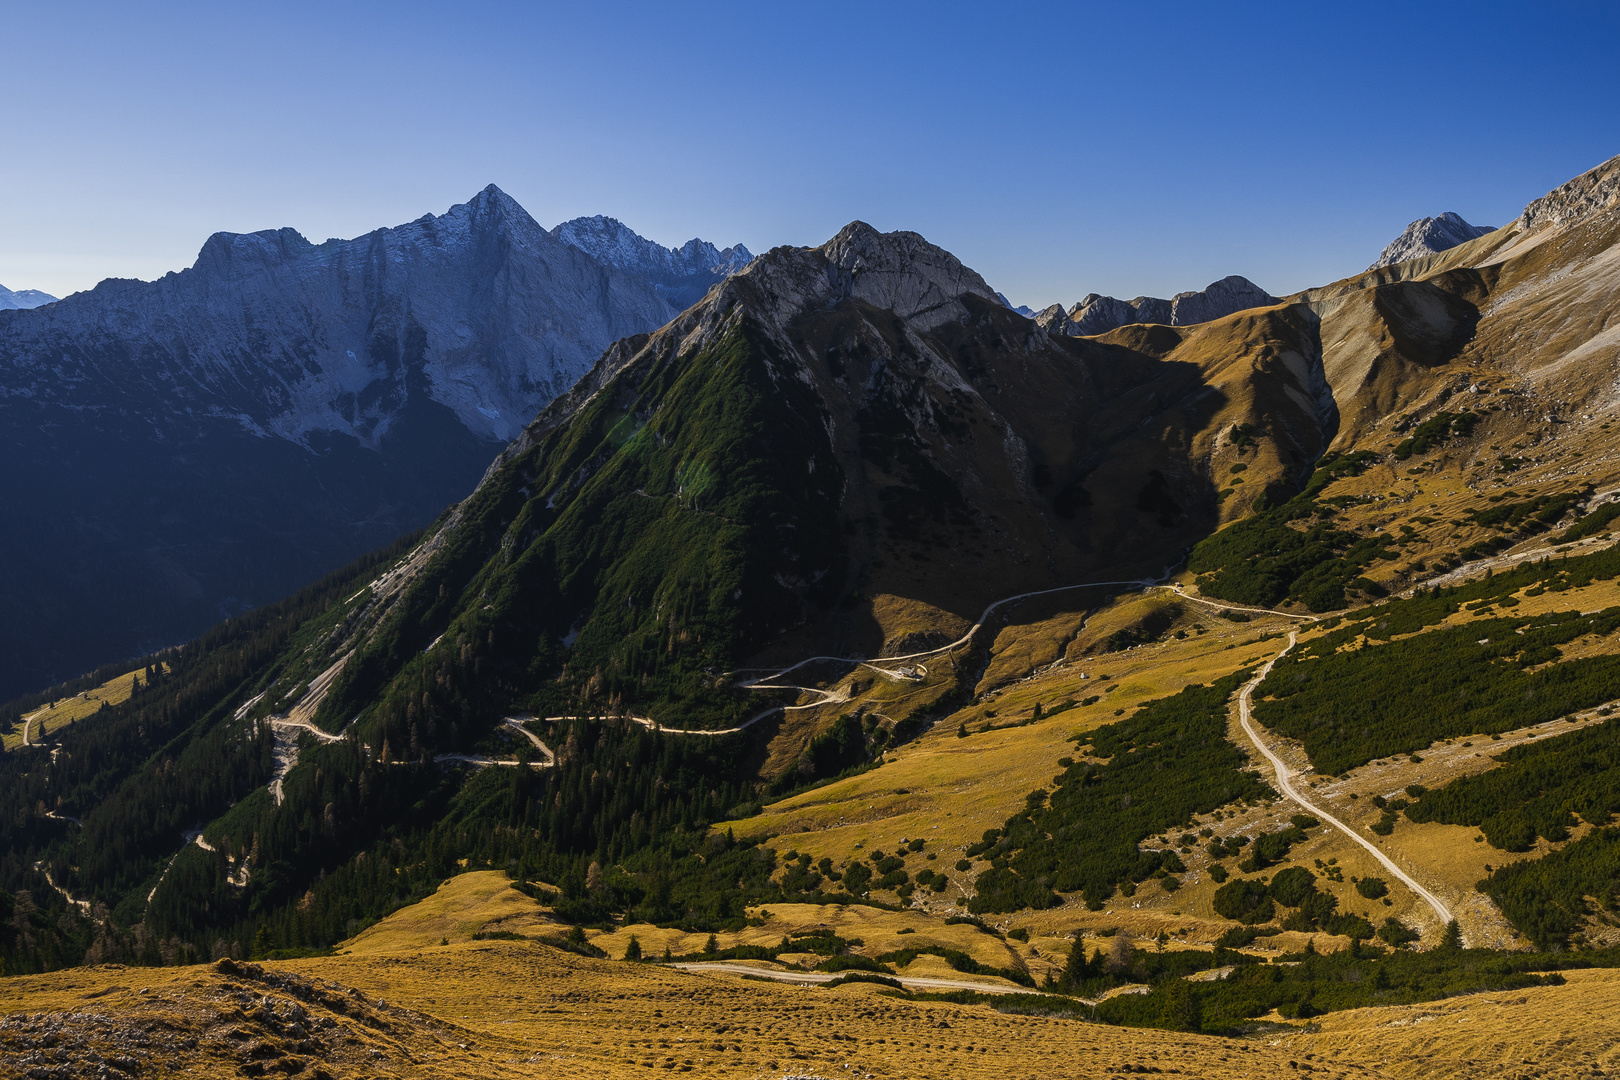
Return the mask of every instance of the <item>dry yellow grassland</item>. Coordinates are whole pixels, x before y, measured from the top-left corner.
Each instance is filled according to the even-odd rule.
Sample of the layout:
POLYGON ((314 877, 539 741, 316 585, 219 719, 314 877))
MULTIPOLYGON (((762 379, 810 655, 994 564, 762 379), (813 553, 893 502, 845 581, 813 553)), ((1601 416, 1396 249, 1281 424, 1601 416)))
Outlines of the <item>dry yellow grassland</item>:
MULTIPOLYGON (((1325 632, 1312 624, 1261 615, 1246 623, 1231 623, 1206 604, 1155 590, 1125 595, 1093 612, 1045 609, 998 632, 979 699, 888 756, 881 767, 780 801, 755 818, 721 824, 743 835, 775 835, 774 846, 844 863, 922 837, 926 853, 906 856, 911 874, 926 866, 952 879, 943 894, 919 889, 912 898, 916 913, 948 914, 964 910, 974 878, 989 864, 974 859, 966 872, 953 869, 965 849, 1020 808, 1028 792, 1052 783, 1061 757, 1075 755, 1072 738, 1148 701, 1262 662, 1282 649, 1286 630, 1300 626, 1302 642, 1325 632), (1183 610, 1162 641, 1116 653, 1089 652, 1118 630, 1135 625, 1149 612, 1170 602, 1183 610), (1037 702, 1046 710, 1097 695, 1099 702, 1031 720, 1037 702)), ((1521 743, 1603 721, 1594 710, 1552 724, 1491 736, 1460 736, 1422 749, 1417 763, 1404 756, 1376 761, 1339 778, 1314 777, 1300 746, 1268 732, 1268 744, 1305 775, 1297 781, 1309 800, 1337 816, 1443 899, 1457 918, 1470 945, 1523 948, 1528 944, 1474 886, 1492 868, 1561 848, 1541 840, 1532 852, 1513 854, 1491 848, 1474 828, 1399 821, 1393 835, 1379 838, 1368 827, 1381 817, 1370 796, 1396 797, 1410 784, 1439 787, 1451 779, 1495 767, 1494 755, 1521 743)), ((1182 857, 1190 869, 1173 895, 1148 882, 1131 898, 1117 896, 1103 912, 1090 912, 1073 899, 1053 911, 997 917, 998 926, 1030 928, 1035 952, 1022 960, 1036 977, 1063 961, 1072 934, 1117 928, 1148 938, 1163 930, 1188 943, 1208 943, 1229 926, 1210 906, 1215 889, 1201 839, 1182 857)), ((1432 938, 1442 929, 1432 909, 1340 831, 1324 824, 1264 876, 1293 864, 1319 871, 1318 887, 1338 897, 1341 910, 1364 915, 1376 925, 1393 915, 1432 938), (1355 891, 1354 881, 1370 875, 1388 882, 1388 898, 1368 900, 1355 891)), ((1222 836, 1282 829, 1300 808, 1288 799, 1253 807, 1230 806, 1195 823, 1222 836)), ((1620 603, 1620 582, 1603 581, 1585 588, 1527 597, 1520 590, 1518 607, 1485 612, 1534 615, 1563 610, 1592 610, 1620 603)), ((1570 657, 1616 651, 1620 640, 1580 639, 1565 649, 1570 657)), ((1292 951, 1302 947, 1304 936, 1287 933, 1255 943, 1257 952, 1292 951)), ((1267 776, 1270 769, 1235 723, 1228 734, 1267 776)), ((1482 614, 1463 610, 1443 625, 1467 624, 1482 614)), ((1318 949, 1343 948, 1345 941, 1316 935, 1318 949)), ((837 928, 847 917, 829 914, 829 926, 847 937, 861 933, 837 928)))
POLYGON ((1530 1080, 1600 1077, 1620 1069, 1620 970, 1600 969, 1566 972, 1567 986, 1475 994, 1421 1005, 1362 1009, 1324 1015, 1310 1025, 1317 1030, 1263 1040, 1267 1045, 1294 1058, 1328 1068, 1357 1062, 1385 1076, 1429 1080, 1448 1078, 1512 1077, 1530 1080))
MULTIPOLYGON (((1095 1025, 1080 1019, 1001 1014, 988 1007, 896 999, 865 983, 831 989, 806 988, 580 956, 527 941, 470 941, 471 928, 548 927, 543 908, 514 891, 503 876, 485 871, 453 879, 422 904, 394 913, 334 958, 183 968, 96 967, 0 981, 0 1078, 55 1062, 110 1063, 121 1073, 139 1075, 347 1077, 634 1077, 665 1071, 754 1078, 788 1077, 1038 1078, 1151 1072, 1198 1077, 1269 1077, 1307 1072, 1334 1077, 1588 1077, 1614 1068, 1620 1013, 1620 972, 1570 972, 1565 986, 1480 994, 1415 1006, 1356 1010, 1270 1028, 1243 1040, 1095 1025)), ((882 932, 877 912, 866 925, 872 939, 882 932)), ((812 913, 781 912, 781 921, 812 913)))
POLYGON ((131 694, 134 680, 138 675, 144 677, 144 669, 136 669, 109 680, 99 686, 76 695, 59 699, 26 714, 22 720, 3 736, 3 748, 9 752, 23 745, 24 726, 28 724, 30 741, 38 743, 41 739, 42 726, 47 737, 61 727, 95 713, 105 705, 112 706, 126 701, 131 694))
MULTIPOLYGON (((471 941, 472 928, 545 930, 549 916, 497 873, 475 872, 450 880, 433 897, 393 915, 346 945, 340 956, 273 963, 137 969, 108 966, 0 980, 0 1078, 63 1062, 134 1075, 467 1078, 644 1076, 662 1071, 741 1077, 1035 1078, 1153 1072, 1215 1078, 1315 1074, 1331 1077, 1592 1076, 1614 1067, 1620 1020, 1620 972, 1570 972, 1565 986, 1472 995, 1435 1003, 1337 1013, 1235 1039, 1100 1026, 1081 1019, 1008 1015, 986 1006, 903 1000, 870 985, 806 988, 573 955, 529 941, 471 941)), ((865 929, 874 940, 885 931, 884 913, 870 914, 865 929)), ((785 922, 814 916, 811 910, 773 913, 785 922)), ((935 973, 920 960, 907 974, 935 973)))

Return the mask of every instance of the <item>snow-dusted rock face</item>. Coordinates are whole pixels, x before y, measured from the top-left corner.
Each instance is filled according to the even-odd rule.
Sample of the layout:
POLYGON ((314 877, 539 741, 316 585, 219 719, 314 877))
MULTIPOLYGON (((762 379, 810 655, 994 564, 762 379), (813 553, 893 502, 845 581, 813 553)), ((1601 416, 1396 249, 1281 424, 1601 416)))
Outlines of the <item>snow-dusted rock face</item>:
POLYGON ((493 455, 618 339, 655 330, 670 318, 671 306, 648 279, 611 266, 553 236, 494 186, 444 213, 353 239, 312 243, 292 229, 210 237, 193 267, 151 282, 115 280, 36 309, 0 311, 0 437, 8 448, 0 479, 0 657, 0 699, 107 661, 187 639, 222 617, 269 602, 426 522, 472 489, 493 455))
POLYGON ((38 290, 29 289, 13 291, 0 285, 0 310, 31 309, 46 304, 55 302, 58 298, 38 290))
POLYGON ((1444 251, 1494 231, 1494 227, 1472 225, 1456 213, 1447 212, 1435 217, 1424 218, 1413 222, 1383 250, 1378 259, 1367 270, 1372 270, 1444 251))
POLYGON ((719 250, 714 244, 694 237, 679 248, 667 248, 641 236, 614 218, 596 215, 563 222, 550 231, 554 238, 590 254, 604 264, 649 280, 677 313, 700 299, 712 285, 747 266, 754 256, 741 244, 719 250))
POLYGON ((170 436, 183 437, 187 419, 198 414, 232 418, 253 435, 282 437, 305 446, 316 432, 347 435, 374 449, 414 392, 451 409, 470 433, 503 442, 578 378, 613 339, 661 326, 670 313, 649 282, 609 267, 549 235, 514 201, 493 186, 447 212, 350 240, 313 244, 292 229, 210 237, 192 268, 149 282, 110 280, 49 307, 0 318, 0 395, 56 404, 82 414, 115 409, 141 412, 170 436))
POLYGON ((1125 301, 1093 293, 1086 296, 1065 313, 1056 304, 1036 315, 1036 321, 1050 332, 1076 336, 1098 335, 1134 323, 1156 323, 1181 326, 1210 321, 1250 308, 1275 304, 1277 299, 1245 278, 1233 275, 1213 283, 1203 290, 1180 293, 1170 299, 1141 296, 1125 301))

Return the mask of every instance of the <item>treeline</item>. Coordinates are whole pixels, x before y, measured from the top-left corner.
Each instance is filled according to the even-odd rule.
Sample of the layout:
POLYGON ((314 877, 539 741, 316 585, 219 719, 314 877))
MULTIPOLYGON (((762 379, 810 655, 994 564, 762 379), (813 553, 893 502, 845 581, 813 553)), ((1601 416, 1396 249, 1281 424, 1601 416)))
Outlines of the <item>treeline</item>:
POLYGON ((1055 792, 1031 792, 1025 810, 1009 819, 1001 830, 992 830, 971 853, 990 855, 993 865, 978 876, 972 912, 1001 912, 1055 906, 1058 892, 1082 891, 1088 906, 1098 910, 1116 891, 1157 876, 1161 888, 1175 889, 1185 868, 1174 850, 1142 850, 1138 845, 1148 837, 1190 824, 1194 816, 1233 802, 1270 797, 1275 793, 1246 767, 1247 759, 1226 737, 1226 702, 1247 675, 1239 671, 1209 686, 1188 687, 1176 695, 1148 703, 1130 717, 1077 738, 1084 754, 1102 761, 1059 761, 1065 770, 1055 792))
POLYGON ((1340 609, 1348 605, 1347 590, 1353 588, 1369 595, 1382 595, 1381 589, 1361 576, 1376 558, 1394 558, 1383 538, 1364 538, 1331 524, 1337 510, 1318 499, 1333 480, 1361 473, 1376 456, 1363 452, 1351 455, 1329 455, 1323 458, 1302 492, 1278 506, 1267 506, 1263 498, 1255 513, 1205 539, 1193 548, 1187 564, 1203 594, 1237 603, 1272 607, 1286 600, 1296 602, 1317 613, 1340 609), (1315 519, 1307 529, 1295 528, 1293 523, 1315 519))
MULTIPOLYGON (((139 883, 152 880, 181 843, 183 831, 216 816, 269 777, 268 733, 244 739, 221 726, 244 693, 285 650, 299 628, 411 546, 412 537, 363 558, 281 602, 221 623, 193 642, 163 654, 169 677, 145 683, 126 701, 53 734, 54 753, 32 748, 0 757, 0 890, 29 892, 35 905, 45 904, 35 864, 47 866, 58 885, 107 909, 128 898, 139 883)), ((64 921, 59 945, 38 944, 40 963, 52 965, 83 950, 93 934, 79 927, 66 928, 75 916, 64 921)))
POLYGON ((1542 858, 1517 862, 1495 870, 1476 887, 1494 900, 1514 925, 1542 950, 1559 951, 1582 943, 1586 921, 1598 914, 1589 898, 1595 898, 1605 917, 1612 920, 1617 910, 1617 887, 1620 883, 1620 828, 1602 828, 1542 858))
MULTIPOLYGON (((1479 827, 1491 846, 1514 852, 1530 851, 1538 836, 1552 842, 1565 841, 1578 817, 1595 826, 1607 826, 1620 808, 1620 725, 1604 723, 1589 728, 1520 745, 1496 757, 1503 766, 1478 775, 1457 778, 1441 789, 1424 791, 1404 812, 1415 822, 1433 821, 1479 827)), ((1610 686, 1609 692, 1620 697, 1620 686, 1610 686)))
POLYGON ((1393 627, 1418 621, 1392 609, 1344 627, 1279 660, 1257 693, 1273 699, 1258 702, 1253 713, 1260 722, 1286 736, 1301 740, 1314 766, 1323 774, 1338 774, 1378 758, 1422 749, 1437 739, 1473 733, 1491 734, 1548 721, 1611 699, 1620 683, 1620 656, 1596 656, 1558 663, 1560 646, 1585 635, 1610 635, 1620 624, 1620 607, 1589 615, 1567 612, 1535 617, 1488 618, 1370 647, 1344 649, 1365 628, 1394 633, 1393 627))
MULTIPOLYGON (((1348 949, 1327 954, 1305 953, 1276 958, 1285 963, 1239 965, 1226 979, 1194 982, 1179 978, 1161 980, 1148 995, 1117 995, 1097 1006, 1096 1019, 1115 1024, 1217 1034, 1238 1034, 1249 1028, 1254 1020, 1275 1010, 1288 1019, 1303 1019, 1352 1008, 1413 1004, 1462 994, 1560 984, 1564 981, 1557 968, 1571 964, 1568 958, 1461 949, 1454 945, 1422 952, 1392 951, 1356 944, 1348 949)), ((1620 962, 1620 955, 1601 958, 1605 966, 1620 962)))
POLYGON ((1261 1018, 1275 1010, 1288 1019, 1306 1019, 1351 1008, 1416 1004, 1464 994, 1563 984, 1562 970, 1620 966, 1620 950, 1581 954, 1509 953, 1464 949, 1454 932, 1440 948, 1417 953, 1352 943, 1349 949, 1321 955, 1312 950, 1278 957, 1271 963, 1223 948, 1167 950, 1161 938, 1152 949, 1116 935, 1107 948, 1089 952, 1077 941, 1062 976, 1046 984, 1044 996, 969 992, 894 994, 915 1001, 944 1001, 983 1005, 1005 1013, 1062 1014, 1118 1025, 1231 1036, 1250 1034, 1269 1026, 1261 1018), (1093 1005, 1087 1001, 1123 984, 1147 982, 1152 988, 1149 994, 1117 994, 1093 1005), (1225 978, 1189 980, 1189 974, 1229 965, 1234 969, 1225 978))

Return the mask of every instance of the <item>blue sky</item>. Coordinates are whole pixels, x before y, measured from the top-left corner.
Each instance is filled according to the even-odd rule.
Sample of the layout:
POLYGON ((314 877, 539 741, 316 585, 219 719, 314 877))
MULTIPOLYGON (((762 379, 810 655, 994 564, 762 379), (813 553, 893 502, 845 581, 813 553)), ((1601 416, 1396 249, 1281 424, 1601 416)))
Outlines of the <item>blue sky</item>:
POLYGON ((293 226, 318 242, 439 212, 495 181, 547 226, 577 214, 608 213, 662 243, 819 244, 850 219, 919 232, 953 251, 1019 303, 1071 303, 1086 292, 1168 295, 1237 272, 1280 294, 1359 270, 1411 219, 1448 210, 1493 226, 1515 216, 1528 200, 1620 151, 1620 4, 1116 4, 782 3, 692 4, 126 3, 7 4, 0 90, 0 284, 64 294, 110 276, 149 278, 189 265, 209 233, 293 226))

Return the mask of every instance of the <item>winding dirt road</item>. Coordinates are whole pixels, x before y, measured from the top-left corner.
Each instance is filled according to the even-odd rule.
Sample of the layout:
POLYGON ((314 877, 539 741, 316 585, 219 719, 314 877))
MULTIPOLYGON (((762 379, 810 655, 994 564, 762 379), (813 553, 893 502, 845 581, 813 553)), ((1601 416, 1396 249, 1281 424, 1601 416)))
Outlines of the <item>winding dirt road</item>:
POLYGON ((1373 844, 1332 814, 1304 798, 1291 782, 1295 772, 1264 742, 1253 721, 1251 707, 1253 692, 1269 674, 1275 663, 1295 647, 1298 631, 1290 631, 1288 645, 1269 661, 1240 690, 1238 698, 1240 724, 1254 746, 1272 765, 1279 790, 1307 811, 1335 827, 1374 856, 1390 873, 1404 883, 1429 904, 1443 925, 1452 921, 1452 913, 1437 897, 1405 872, 1373 844))

